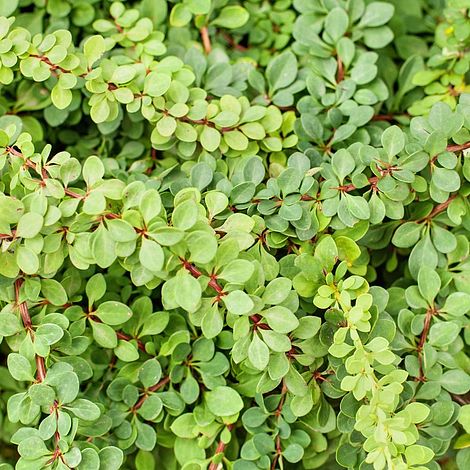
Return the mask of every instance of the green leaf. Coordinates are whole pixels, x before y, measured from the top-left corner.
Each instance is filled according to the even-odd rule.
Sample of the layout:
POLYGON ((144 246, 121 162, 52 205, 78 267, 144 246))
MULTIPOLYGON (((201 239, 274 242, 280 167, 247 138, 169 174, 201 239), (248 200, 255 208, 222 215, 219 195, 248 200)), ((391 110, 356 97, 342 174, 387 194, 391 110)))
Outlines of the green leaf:
POLYGON ((266 318, 268 324, 275 332, 287 334, 296 329, 299 325, 299 321, 295 315, 288 309, 284 307, 280 306, 276 306, 262 312, 263 317, 266 318))
POLYGON ((243 406, 243 402, 238 392, 230 387, 224 386, 217 386, 211 391, 205 393, 205 400, 209 411, 216 416, 225 417, 234 415, 242 410, 243 406))
POLYGON ((221 139, 221 135, 218 130, 208 126, 204 126, 202 131, 200 135, 200 140, 201 144, 207 152, 212 152, 218 149, 220 144, 221 139))
POLYGON ((254 265, 246 260, 236 259, 238 260, 234 260, 224 267, 218 276, 222 279, 228 282, 234 283, 241 284, 249 280, 252 275, 254 271, 254 265))
POLYGON ((266 304, 275 305, 282 303, 287 297, 291 291, 292 283, 290 279, 280 277, 273 280, 267 285, 262 297, 263 300, 266 304))
POLYGON ((39 259, 35 252, 28 248, 24 246, 19 246, 16 252, 16 261, 20 269, 26 274, 32 275, 37 273, 39 269, 39 259))
POLYGON ((172 221, 174 226, 182 230, 187 230, 191 228, 196 222, 198 217, 198 208, 196 203, 193 199, 189 199, 176 206, 172 215, 172 221))
POLYGON ((117 347, 117 338, 116 333, 112 327, 102 323, 91 321, 92 332, 93 334, 93 338, 97 343, 99 345, 105 348, 111 349, 117 347))
POLYGON ((104 168, 103 164, 100 159, 96 156, 89 156, 85 161, 82 172, 84 179, 88 187, 92 186, 97 182, 101 180, 104 175, 104 168))
POLYGON ((267 366, 269 362, 269 350, 265 343, 261 340, 256 332, 253 335, 252 340, 248 349, 248 357, 250 361, 256 369, 260 370, 264 370, 267 366))
POLYGON ((52 305, 61 306, 67 303, 68 299, 66 291, 60 283, 52 279, 43 279, 41 282, 41 289, 44 296, 52 305))
POLYGON ((355 162, 352 156, 344 149, 339 149, 333 156, 331 162, 332 167, 338 178, 340 183, 342 184, 346 176, 351 175, 355 167, 355 162))
POLYGON ((159 362, 155 359, 148 359, 142 366, 139 370, 139 379, 145 387, 149 387, 158 383, 162 375, 162 370, 159 362))
POLYGON ((450 322, 439 322, 431 326, 429 333, 429 343, 433 346, 437 348, 443 348, 453 343, 457 338, 460 332, 460 327, 456 323, 450 322))
POLYGON ((220 12, 219 16, 212 20, 211 24, 225 28, 232 29, 239 28, 243 26, 249 19, 249 14, 243 7, 236 5, 224 7, 220 12))
POLYGON ((120 325, 128 321, 132 316, 132 310, 126 305, 120 302, 114 301, 107 301, 100 304, 96 310, 95 315, 107 325, 120 325))
POLYGON ((147 269, 153 273, 159 273, 163 268, 165 258, 163 250, 160 245, 153 241, 143 237, 141 247, 139 251, 139 260, 142 265, 147 269))
POLYGON ((460 187, 460 178, 457 172, 449 169, 436 167, 433 172, 432 179, 433 184, 435 184, 437 188, 442 189, 440 190, 450 192, 457 191, 460 187))
POLYGON ((418 277, 418 287, 421 294, 428 302, 428 303, 432 305, 434 300, 437 296, 440 290, 441 286, 441 281, 439 275, 435 271, 425 268, 419 270, 418 277))
POLYGON ((434 452, 430 449, 426 447, 419 445, 410 445, 405 450, 405 455, 408 465, 419 465, 427 463, 434 457, 434 452))
POLYGON ((39 214, 34 212, 30 212, 22 215, 18 223, 16 235, 23 238, 33 238, 39 233, 43 226, 44 221, 43 217, 39 214))
POLYGON ((177 301, 180 307, 189 312, 193 312, 197 310, 201 301, 202 291, 199 282, 193 277, 188 273, 184 271, 180 271, 175 279, 177 280, 177 288, 178 292, 177 301))
POLYGON ((328 35, 331 39, 334 44, 346 33, 349 23, 349 18, 345 10, 339 7, 336 7, 331 10, 326 17, 324 26, 326 31, 328 35))
POLYGON ((400 153, 403 149, 405 145, 405 137, 403 131, 397 126, 389 126, 382 134, 381 139, 382 145, 388 157, 389 161, 391 161, 391 158, 400 153))
POLYGON ((286 51, 270 61, 266 69, 266 75, 270 88, 271 96, 277 90, 288 87, 295 80, 297 72, 297 60, 295 55, 290 51, 286 51))
POLYGON ((76 400, 66 407, 69 410, 76 416, 81 419, 89 421, 94 421, 99 418, 101 413, 99 407, 94 403, 88 400, 80 398, 76 400))
POLYGON ((136 347, 130 342, 126 340, 119 340, 117 347, 114 348, 114 351, 117 357, 123 361, 128 362, 133 362, 139 359, 139 353, 136 347))
POLYGON ((160 193, 156 190, 150 189, 143 194, 139 204, 139 208, 142 215, 146 224, 149 224, 152 219, 157 216, 160 212, 162 207, 160 193))
POLYGON ((34 377, 31 365, 29 361, 25 357, 20 354, 16 353, 11 353, 8 355, 7 362, 9 371, 13 378, 20 381, 34 381, 34 377))
POLYGON ((100 464, 100 470, 114 470, 121 467, 124 457, 122 450, 118 448, 111 446, 102 448, 99 452, 100 464))
POLYGON ((444 305, 441 310, 455 316, 462 316, 470 311, 470 294, 462 292, 454 292, 448 296, 446 300, 444 305))
POLYGON ((245 315, 249 313, 254 308, 254 304, 250 297, 244 292, 240 290, 236 290, 231 292, 226 296, 222 297, 224 303, 228 311, 233 314, 238 315, 245 315))
POLYGON ((95 35, 89 37, 84 43, 83 47, 83 51, 86 58, 88 67, 91 67, 96 61, 100 59, 106 50, 106 46, 104 38, 100 35, 95 35))
POLYGON ((388 3, 380 1, 374 1, 367 6, 363 15, 361 18, 360 25, 363 26, 373 27, 380 26, 386 24, 390 20, 393 15, 394 11, 394 6, 388 3))
POLYGON ((451 393, 455 394, 460 395, 467 393, 470 389, 470 376, 464 371, 457 369, 446 371, 442 376, 439 381, 442 387, 451 393))

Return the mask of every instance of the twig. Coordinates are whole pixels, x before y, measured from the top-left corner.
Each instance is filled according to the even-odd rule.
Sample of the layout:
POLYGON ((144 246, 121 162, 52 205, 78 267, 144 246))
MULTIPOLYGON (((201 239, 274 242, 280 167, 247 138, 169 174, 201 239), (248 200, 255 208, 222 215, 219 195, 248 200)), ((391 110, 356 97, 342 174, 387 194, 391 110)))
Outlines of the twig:
MULTIPOLYGON (((276 407, 275 416, 279 421, 285 401, 287 392, 287 387, 283 379, 281 393, 281 398, 277 408, 276 407)), ((271 470, 275 470, 278 461, 282 454, 281 442, 279 432, 275 439, 276 449, 276 453, 272 461, 271 470)))
POLYGON ((131 411, 135 413, 138 409, 140 409, 149 395, 149 393, 155 392, 162 388, 170 381, 170 378, 171 377, 167 376, 162 379, 156 384, 148 388, 147 390, 136 404, 132 407, 131 411))
POLYGON ((203 26, 200 30, 201 37, 204 49, 207 55, 211 52, 212 48, 207 26, 203 26))
POLYGON ((450 204, 457 196, 457 194, 452 194, 445 202, 441 203, 434 207, 430 214, 417 220, 416 219, 416 223, 420 223, 431 220, 433 218, 442 212, 445 211, 450 204))
POLYGON ((139 339, 135 338, 132 338, 131 336, 124 333, 120 331, 116 331, 116 334, 118 338, 123 340, 126 341, 136 340, 137 342, 138 347, 141 351, 146 352, 145 346, 143 342, 139 339))
POLYGON ((426 314, 422 333, 421 334, 420 340, 417 347, 419 368, 419 376, 416 380, 420 382, 425 382, 426 378, 424 373, 423 364, 422 352, 427 339, 427 337, 431 325, 431 321, 432 317, 437 311, 433 308, 429 308, 426 312, 426 314))
POLYGON ((466 395, 460 396, 455 394, 451 394, 453 400, 463 406, 470 404, 470 399, 466 398, 463 398, 468 396, 468 394, 466 395))
MULTIPOLYGON (((26 302, 19 302, 20 296, 20 289, 24 282, 24 279, 19 278, 14 282, 15 298, 15 302, 19 309, 23 324, 28 333, 31 337, 31 339, 34 339, 34 332, 32 328, 32 323, 28 308, 26 302)), ((44 382, 46 375, 46 370, 44 358, 36 354, 35 359, 37 371, 37 377, 38 382, 44 382)))
MULTIPOLYGON (((226 443, 221 440, 220 440, 217 446, 213 456, 212 459, 219 454, 224 452, 224 451, 226 447, 226 443)), ((217 464, 212 461, 211 460, 210 466, 209 464, 208 470, 218 470, 219 466, 219 464, 217 464)), ((230 431, 233 429, 234 425, 233 424, 229 424, 225 427, 230 431)))
POLYGON ((247 50, 250 48, 237 43, 236 43, 232 36, 230 36, 227 32, 223 31, 218 31, 231 47, 236 50, 242 51, 242 52, 247 50))
MULTIPOLYGON (((220 300, 221 297, 227 295, 222 286, 218 283, 216 275, 212 274, 208 283, 208 286, 214 289, 217 293, 217 300, 220 300)), ((189 262, 183 258, 179 258, 183 264, 183 267, 196 279, 203 275, 201 271, 189 262)))
POLYGON ((338 84, 343 81, 344 77, 344 66, 342 61, 340 57, 338 55, 337 58, 337 71, 336 80, 337 84, 338 84))
POLYGON ((448 145, 446 149, 447 151, 454 152, 461 151, 470 148, 470 142, 467 142, 467 143, 460 145, 448 145))

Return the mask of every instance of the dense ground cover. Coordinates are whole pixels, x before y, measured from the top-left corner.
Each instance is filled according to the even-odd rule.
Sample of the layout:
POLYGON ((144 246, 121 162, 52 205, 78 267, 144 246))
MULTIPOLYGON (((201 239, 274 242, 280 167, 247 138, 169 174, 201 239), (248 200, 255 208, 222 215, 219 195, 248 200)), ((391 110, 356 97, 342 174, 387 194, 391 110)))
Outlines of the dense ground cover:
POLYGON ((0 469, 160 470, 391 469, 470 469, 470 243, 470 86, 470 0, 272 0, 143 0, 124 3, 94 0, 0 0, 0 469))

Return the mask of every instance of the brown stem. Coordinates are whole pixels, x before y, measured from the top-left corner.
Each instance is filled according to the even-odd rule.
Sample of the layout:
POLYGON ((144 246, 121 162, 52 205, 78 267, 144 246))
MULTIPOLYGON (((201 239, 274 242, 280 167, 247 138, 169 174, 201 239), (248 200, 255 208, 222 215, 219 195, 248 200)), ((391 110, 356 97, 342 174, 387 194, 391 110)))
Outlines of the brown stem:
MULTIPOLYGON (((350 192, 356 189, 358 189, 355 185, 351 183, 351 184, 344 185, 333 188, 331 189, 336 189, 343 192, 350 192)), ((379 177, 375 176, 373 177, 368 178, 368 182, 370 186, 375 187, 379 181, 379 177)))
MULTIPOLYGON (((217 298, 220 299, 220 297, 227 295, 227 292, 224 291, 222 286, 218 283, 216 275, 211 275, 208 284, 208 286, 214 289, 218 294, 217 298)), ((184 268, 195 278, 199 278, 202 274, 200 270, 192 264, 183 258, 180 258, 184 268)))
POLYGON ((463 406, 470 404, 470 399, 468 395, 469 394, 465 395, 462 396, 454 394, 451 394, 453 400, 463 406))
POLYGON ((464 150, 470 148, 470 142, 467 142, 467 143, 460 145, 448 145, 446 149, 447 150, 451 152, 455 152, 464 150))
POLYGON ((200 30, 201 37, 204 49, 206 54, 210 53, 212 48, 207 26, 203 26, 200 30))
MULTIPOLYGON (((14 282, 15 298, 15 302, 19 309, 23 324, 28 333, 33 340, 34 336, 34 332, 33 332, 31 319, 28 308, 26 302, 19 302, 20 296, 20 289, 24 282, 24 279, 19 278, 14 282)), ((38 382, 44 382, 46 375, 46 370, 44 358, 36 354, 35 359, 37 371, 37 377, 38 382)))
MULTIPOLYGON (((285 382, 283 379, 281 393, 281 398, 277 408, 276 407, 275 416, 279 421, 285 401, 287 392, 287 387, 285 382)), ((275 470, 277 463, 279 459, 282 454, 281 441, 279 433, 276 437, 275 443, 276 447, 276 453, 272 461, 271 470, 275 470)))
POLYGON ((250 320, 252 320, 254 324, 254 326, 253 324, 254 330, 259 329, 268 330, 272 329, 267 324, 263 323, 261 323, 263 319, 259 314, 254 314, 249 316, 250 320))
POLYGON ((69 188, 64 188, 65 194, 68 195, 73 198, 79 199, 83 199, 86 197, 83 195, 81 195, 68 189, 69 188))
POLYGON ((419 376, 416 380, 420 382, 425 382, 426 378, 424 373, 423 364, 422 352, 427 339, 428 334, 430 329, 432 317, 436 312, 433 308, 429 308, 426 312, 426 314, 422 334, 421 332, 420 340, 417 347, 419 368, 419 376))
POLYGON ((337 58, 337 73, 336 80, 337 84, 338 84, 343 81, 344 77, 344 66, 342 61, 340 57, 338 55, 337 58))
MULTIPOLYGON (((220 440, 215 450, 213 458, 217 455, 224 452, 226 445, 222 440, 220 440)), ((217 470, 219 466, 219 464, 217 464, 212 461, 209 466, 207 470, 217 470)), ((229 431, 233 430, 234 425, 233 424, 229 424, 226 426, 229 431)))
MULTIPOLYGON (((72 73, 72 71, 64 68, 56 64, 53 64, 46 56, 42 55, 35 54, 31 54, 30 57, 36 58, 47 65, 48 65, 53 75, 57 76, 56 71, 58 70, 63 73, 72 73)), ((90 68, 88 71, 82 74, 78 75, 78 76, 83 78, 84 77, 92 70, 90 68)))
POLYGON ((218 31, 233 49, 241 51, 245 51, 249 49, 249 47, 246 47, 240 44, 236 43, 232 36, 230 36, 227 32, 223 31, 218 31))
POLYGON ((457 196, 457 194, 452 194, 447 200, 442 203, 441 203, 434 207, 430 214, 417 220, 416 219, 416 223, 421 223, 427 221, 429 221, 436 216, 447 209, 450 204, 457 196))
POLYGON ((130 341, 134 339, 138 342, 137 343, 138 347, 141 351, 146 352, 145 346, 143 342, 140 340, 136 338, 132 338, 131 336, 124 333, 120 331, 116 331, 116 334, 118 338, 123 340, 126 341, 130 341))
POLYGON ((148 388, 148 389, 143 395, 137 403, 132 407, 131 411, 135 413, 137 410, 141 408, 148 396, 148 392, 155 392, 162 388, 170 381, 170 378, 171 377, 167 376, 162 379, 156 384, 148 388))

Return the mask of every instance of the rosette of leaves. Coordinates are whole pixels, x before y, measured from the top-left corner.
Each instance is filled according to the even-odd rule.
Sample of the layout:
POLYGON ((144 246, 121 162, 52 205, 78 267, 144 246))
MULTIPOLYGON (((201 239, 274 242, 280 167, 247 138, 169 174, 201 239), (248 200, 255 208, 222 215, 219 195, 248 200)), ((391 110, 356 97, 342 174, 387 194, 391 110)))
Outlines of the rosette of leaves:
POLYGON ((252 70, 249 75, 248 80, 250 85, 256 92, 260 94, 254 101, 268 104, 272 103, 282 109, 292 107, 294 103, 294 96, 305 89, 305 82, 302 77, 302 71, 298 72, 298 64, 296 56, 289 50, 280 54, 269 62, 266 68, 266 77, 256 70, 252 70))
POLYGON ((319 4, 303 1, 299 1, 294 3, 296 9, 300 14, 295 23, 293 33, 296 42, 294 46, 296 53, 317 55, 321 57, 328 57, 334 54, 338 41, 346 35, 351 37, 352 42, 358 42, 371 49, 381 49, 391 42, 393 38, 393 34, 390 28, 386 25, 393 15, 394 11, 393 5, 387 2, 371 2, 367 3, 363 1, 349 2, 323 2, 319 4))
POLYGON ((300 149, 305 150, 310 140, 325 153, 329 153, 332 147, 348 140, 369 143, 370 139, 367 132, 356 130, 368 124, 374 114, 374 106, 384 102, 390 95, 383 80, 377 75, 378 71, 377 65, 378 53, 365 50, 364 45, 369 49, 382 49, 393 39, 393 33, 386 24, 393 15, 393 6, 384 2, 372 2, 366 6, 363 2, 355 2, 349 6, 350 10, 339 6, 328 10, 322 6, 305 6, 300 2, 296 6, 302 13, 296 22, 293 34, 297 41, 293 46, 294 51, 306 65, 308 71, 305 78, 308 94, 297 101, 297 108, 302 116, 296 130, 301 138, 300 149))

